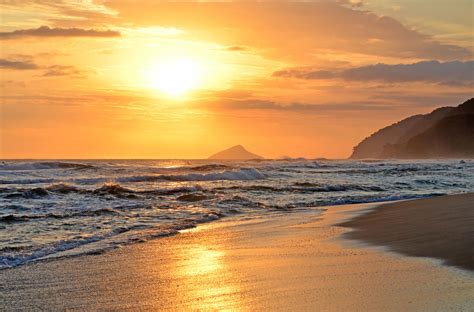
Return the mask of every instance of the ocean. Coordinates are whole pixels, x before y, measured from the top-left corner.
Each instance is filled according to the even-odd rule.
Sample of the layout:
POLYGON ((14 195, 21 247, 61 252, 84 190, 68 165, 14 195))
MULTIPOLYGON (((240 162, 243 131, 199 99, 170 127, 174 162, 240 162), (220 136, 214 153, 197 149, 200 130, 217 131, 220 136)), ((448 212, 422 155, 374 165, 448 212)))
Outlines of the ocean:
POLYGON ((330 205, 398 200, 474 191, 474 160, 396 161, 299 160, 229 161, 185 160, 120 160, 2 161, 0 165, 0 270, 40 260, 100 253, 126 245, 176 234, 181 230, 194 227, 198 224, 224 218, 258 218, 266 215, 288 213, 299 210, 311 210, 322 213, 330 205))

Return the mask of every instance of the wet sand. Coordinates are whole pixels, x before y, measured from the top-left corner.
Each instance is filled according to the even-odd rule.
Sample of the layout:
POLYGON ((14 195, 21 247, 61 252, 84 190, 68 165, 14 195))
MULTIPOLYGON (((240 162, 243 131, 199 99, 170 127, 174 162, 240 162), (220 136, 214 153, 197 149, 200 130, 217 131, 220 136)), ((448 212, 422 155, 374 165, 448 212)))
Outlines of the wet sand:
POLYGON ((474 277, 473 272, 440 265, 437 261, 402 256, 372 248, 364 248, 340 237, 350 229, 338 225, 374 206, 365 204, 329 207, 323 215, 309 212, 301 212, 263 217, 257 220, 223 220, 205 225, 178 235, 125 247, 108 253, 31 264, 12 269, 0 271, 0 310, 146 310, 177 311, 198 310, 279 311, 421 311, 470 310, 474 305, 474 277))
POLYGON ((468 270, 474 271, 474 193, 438 197, 419 200, 393 203, 382 206, 368 213, 357 217, 340 225, 355 229, 346 235, 347 237, 360 240, 380 246, 387 246, 391 250, 411 256, 436 258, 442 260, 445 264, 459 267, 468 270))

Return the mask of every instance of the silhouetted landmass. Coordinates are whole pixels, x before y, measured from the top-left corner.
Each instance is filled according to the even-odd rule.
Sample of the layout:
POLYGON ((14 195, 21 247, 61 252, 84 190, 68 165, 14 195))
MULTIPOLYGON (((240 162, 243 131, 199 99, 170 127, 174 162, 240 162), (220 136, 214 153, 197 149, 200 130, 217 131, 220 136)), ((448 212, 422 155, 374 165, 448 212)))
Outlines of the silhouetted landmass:
POLYGON ((258 159, 262 159, 264 158, 260 156, 252 153, 246 150, 243 146, 239 145, 238 145, 212 155, 207 159, 222 160, 241 160, 258 159))
POLYGON ((456 107, 445 107, 437 109, 429 114, 412 116, 376 132, 361 142, 355 147, 351 158, 355 159, 374 158, 445 158, 474 157, 474 98, 473 98, 456 107))
POLYGON ((405 143, 386 146, 381 157, 402 158, 434 158, 438 157, 445 158, 461 158, 474 156, 474 114, 464 114, 453 116, 445 117, 426 131, 410 139, 405 143))

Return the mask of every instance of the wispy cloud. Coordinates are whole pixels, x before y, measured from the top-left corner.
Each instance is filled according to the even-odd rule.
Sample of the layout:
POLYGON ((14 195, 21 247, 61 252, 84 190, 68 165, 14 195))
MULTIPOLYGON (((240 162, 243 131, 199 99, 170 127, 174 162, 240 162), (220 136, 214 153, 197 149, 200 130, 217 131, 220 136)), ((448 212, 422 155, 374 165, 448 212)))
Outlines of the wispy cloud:
POLYGON ((310 113, 341 112, 364 111, 377 111, 391 109, 391 106, 387 106, 376 101, 353 102, 337 103, 300 103, 296 102, 292 103, 282 103, 273 101, 256 99, 246 99, 242 100, 232 99, 222 99, 208 104, 208 108, 231 110, 267 110, 293 112, 310 113))
POLYGON ((119 37, 121 32, 110 30, 82 29, 83 28, 51 28, 47 26, 42 26, 34 29, 27 29, 17 30, 9 32, 0 32, 0 39, 18 39, 26 37, 119 37))
POLYGON ((347 5, 351 7, 358 8, 360 8, 364 6, 365 5, 365 1, 361 0, 335 0, 334 2, 338 3, 342 5, 347 5))
POLYGON ((236 51, 234 52, 244 51, 248 50, 248 47, 244 46, 240 46, 234 45, 235 46, 230 46, 225 48, 226 51, 236 51))
POLYGON ((328 70, 319 70, 300 68, 290 68, 287 69, 276 71, 273 74, 274 77, 280 77, 295 78, 312 80, 337 78, 338 74, 335 72, 328 70))
POLYGON ((359 9, 364 2, 358 0, 322 1, 292 2, 278 1, 213 3, 215 2, 168 2, 144 0, 130 1, 105 1, 105 6, 119 13, 117 18, 120 22, 133 24, 137 27, 155 25, 159 22, 161 27, 175 27, 186 30, 193 34, 206 34, 212 28, 212 38, 223 45, 249 46, 262 51, 267 55, 305 62, 321 52, 334 51, 340 53, 353 53, 389 57, 436 59, 443 60, 470 59, 472 55, 470 48, 454 45, 440 41, 430 35, 424 34, 388 16, 382 16, 373 12, 359 9))
POLYGON ((54 25, 60 27, 84 27, 84 25, 91 27, 94 25, 100 26, 106 24, 105 21, 112 20, 116 17, 116 13, 97 1, 57 0, 5 0, 0 2, 0 9, 5 16, 21 12, 21 21, 27 25, 43 24, 48 25, 54 25))
POLYGON ((86 73, 85 71, 80 70, 73 66, 59 65, 53 65, 45 68, 45 70, 42 76, 47 77, 63 76, 84 77, 86 73))

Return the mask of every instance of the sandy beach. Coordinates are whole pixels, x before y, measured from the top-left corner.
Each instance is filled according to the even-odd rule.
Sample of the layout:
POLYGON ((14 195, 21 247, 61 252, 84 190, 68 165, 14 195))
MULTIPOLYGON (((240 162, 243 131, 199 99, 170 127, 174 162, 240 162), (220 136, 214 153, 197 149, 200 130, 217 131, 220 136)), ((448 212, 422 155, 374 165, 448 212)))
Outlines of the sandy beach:
POLYGON ((379 208, 355 218, 341 225, 356 229, 346 234, 347 237, 364 241, 377 245, 388 246, 391 250, 412 256, 438 258, 447 264, 474 271, 474 193, 430 198, 421 200, 400 202, 383 205, 379 208))
MULTIPOLYGON (((0 310, 224 310, 257 311, 279 310, 368 311, 468 311, 474 306, 474 276, 472 271, 444 265, 437 260, 407 256, 368 246, 358 240, 368 241, 408 254, 413 254, 407 246, 419 245, 421 241, 407 238, 431 231, 434 225, 437 233, 443 231, 444 240, 439 245, 440 254, 428 254, 424 251, 416 255, 437 257, 466 268, 473 264, 464 255, 460 264, 447 255, 453 251, 440 247, 451 245, 450 240, 472 229, 472 210, 473 194, 384 204, 376 209, 377 204, 365 204, 328 207, 324 214, 301 212, 263 216, 256 220, 228 219, 203 225, 174 236, 124 247, 107 253, 31 264, 0 271, 0 310), (405 233, 406 227, 394 226, 394 215, 398 224, 410 225, 410 233, 405 233), (398 236, 406 238, 399 245, 393 238, 398 236), (401 217, 409 219, 410 223, 402 222, 401 217), (358 228, 353 233, 348 226, 358 228), (348 241, 347 236, 359 239, 348 241), (380 235, 387 228, 389 234, 380 235), (438 211, 432 218, 426 217, 438 211)), ((470 238, 468 238, 449 248, 465 248, 470 238)), ((426 244, 439 236, 421 236, 426 244)))

